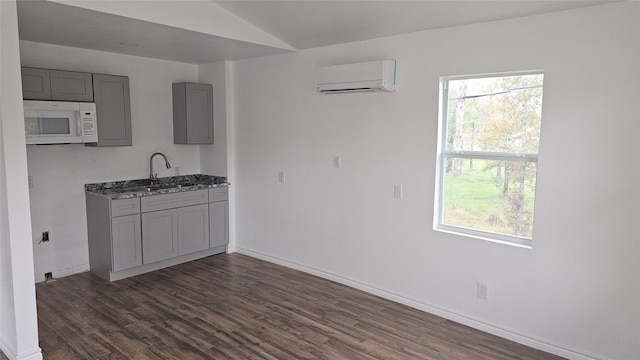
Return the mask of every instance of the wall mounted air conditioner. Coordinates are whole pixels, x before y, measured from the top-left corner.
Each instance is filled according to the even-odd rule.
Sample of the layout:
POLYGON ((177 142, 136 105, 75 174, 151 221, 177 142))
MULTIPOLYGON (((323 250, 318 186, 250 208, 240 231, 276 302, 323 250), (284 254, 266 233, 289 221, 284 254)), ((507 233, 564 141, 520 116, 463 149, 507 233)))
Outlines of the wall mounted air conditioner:
POLYGON ((316 87, 317 91, 324 94, 358 92, 388 92, 395 91, 396 64, 395 60, 380 60, 367 62, 330 66, 318 67, 316 70, 316 87))

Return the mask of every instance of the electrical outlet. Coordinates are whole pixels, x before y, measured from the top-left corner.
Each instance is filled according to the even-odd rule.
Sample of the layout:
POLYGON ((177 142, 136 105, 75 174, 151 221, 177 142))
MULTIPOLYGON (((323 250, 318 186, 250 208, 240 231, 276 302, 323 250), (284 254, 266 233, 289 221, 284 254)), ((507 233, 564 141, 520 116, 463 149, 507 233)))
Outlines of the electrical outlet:
POLYGON ((279 183, 280 183, 284 184, 286 181, 286 175, 284 171, 280 171, 278 174, 278 179, 279 183))
POLYGON ((393 193, 394 198, 398 198, 398 199, 402 198, 402 186, 400 185, 394 185, 394 195, 393 193))
POLYGON ((334 168, 340 168, 341 166, 341 156, 337 155, 333 157, 333 164, 334 168))
POLYGON ((487 284, 478 282, 477 285, 477 297, 484 300, 487 300, 487 294, 488 296, 487 288, 487 284))

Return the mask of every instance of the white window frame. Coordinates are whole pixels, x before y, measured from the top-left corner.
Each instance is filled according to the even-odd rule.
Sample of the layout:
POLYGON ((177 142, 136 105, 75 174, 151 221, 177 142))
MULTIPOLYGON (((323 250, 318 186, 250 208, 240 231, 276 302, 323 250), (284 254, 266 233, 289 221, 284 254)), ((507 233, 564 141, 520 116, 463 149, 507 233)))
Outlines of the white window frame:
MULTIPOLYGON (((469 228, 443 224, 444 214, 444 201, 445 169, 447 158, 457 158, 522 162, 535 162, 537 172, 538 154, 524 153, 525 154, 497 152, 467 151, 446 150, 447 139, 448 97, 448 83, 452 80, 475 79, 494 77, 502 77, 545 74, 543 70, 532 70, 532 71, 497 73, 493 73, 476 75, 448 76, 440 78, 440 101, 438 133, 438 144, 436 178, 436 189, 434 209, 434 230, 469 237, 526 248, 532 248, 533 234, 531 238, 485 231, 469 228)), ((538 196, 536 181, 535 198, 538 196)), ((535 223, 535 208, 534 210, 534 225, 535 223)))

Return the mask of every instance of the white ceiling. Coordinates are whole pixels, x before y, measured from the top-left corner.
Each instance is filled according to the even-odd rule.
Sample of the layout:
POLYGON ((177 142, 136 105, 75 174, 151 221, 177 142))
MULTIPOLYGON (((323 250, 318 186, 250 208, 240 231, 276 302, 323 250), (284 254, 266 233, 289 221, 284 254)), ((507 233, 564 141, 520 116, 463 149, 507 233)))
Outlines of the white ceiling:
POLYGON ((24 40, 106 51, 197 64, 226 60, 235 60, 270 55, 289 51, 350 42, 431 29, 513 18, 603 4, 611 1, 556 0, 466 1, 375 1, 369 0, 347 1, 316 0, 262 1, 186 1, 182 0, 148 1, 109 1, 91 2, 55 0, 47 1, 19 0, 18 7, 20 39, 24 40), (175 17, 150 16, 155 11, 163 11, 175 17), (127 42, 138 46, 126 46, 127 42))
POLYGON ((437 1, 433 0, 413 1, 344 1, 318 0, 316 1, 213 1, 219 5, 298 49, 304 49, 376 38, 418 31, 521 17, 602 4, 604 1, 572 1, 510 0, 506 1, 494 0, 475 0, 465 1, 459 0, 437 1))

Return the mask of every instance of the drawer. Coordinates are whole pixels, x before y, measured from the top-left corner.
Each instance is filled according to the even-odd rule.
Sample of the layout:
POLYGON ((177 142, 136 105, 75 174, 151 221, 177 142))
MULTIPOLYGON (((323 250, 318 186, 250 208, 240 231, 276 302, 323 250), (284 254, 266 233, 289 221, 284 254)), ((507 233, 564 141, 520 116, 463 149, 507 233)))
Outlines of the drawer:
POLYGON ((120 199, 111 201, 111 217, 123 216, 128 215, 139 214, 141 209, 140 202, 140 198, 132 198, 128 199, 120 199))
POLYGON ((142 198, 141 203, 142 212, 149 212, 170 209, 193 205, 204 204, 208 202, 208 196, 207 189, 200 190, 188 191, 181 192, 148 196, 142 198))
POLYGON ((225 201, 228 200, 228 187, 219 187, 217 188, 213 188, 209 189, 209 202, 225 201))

